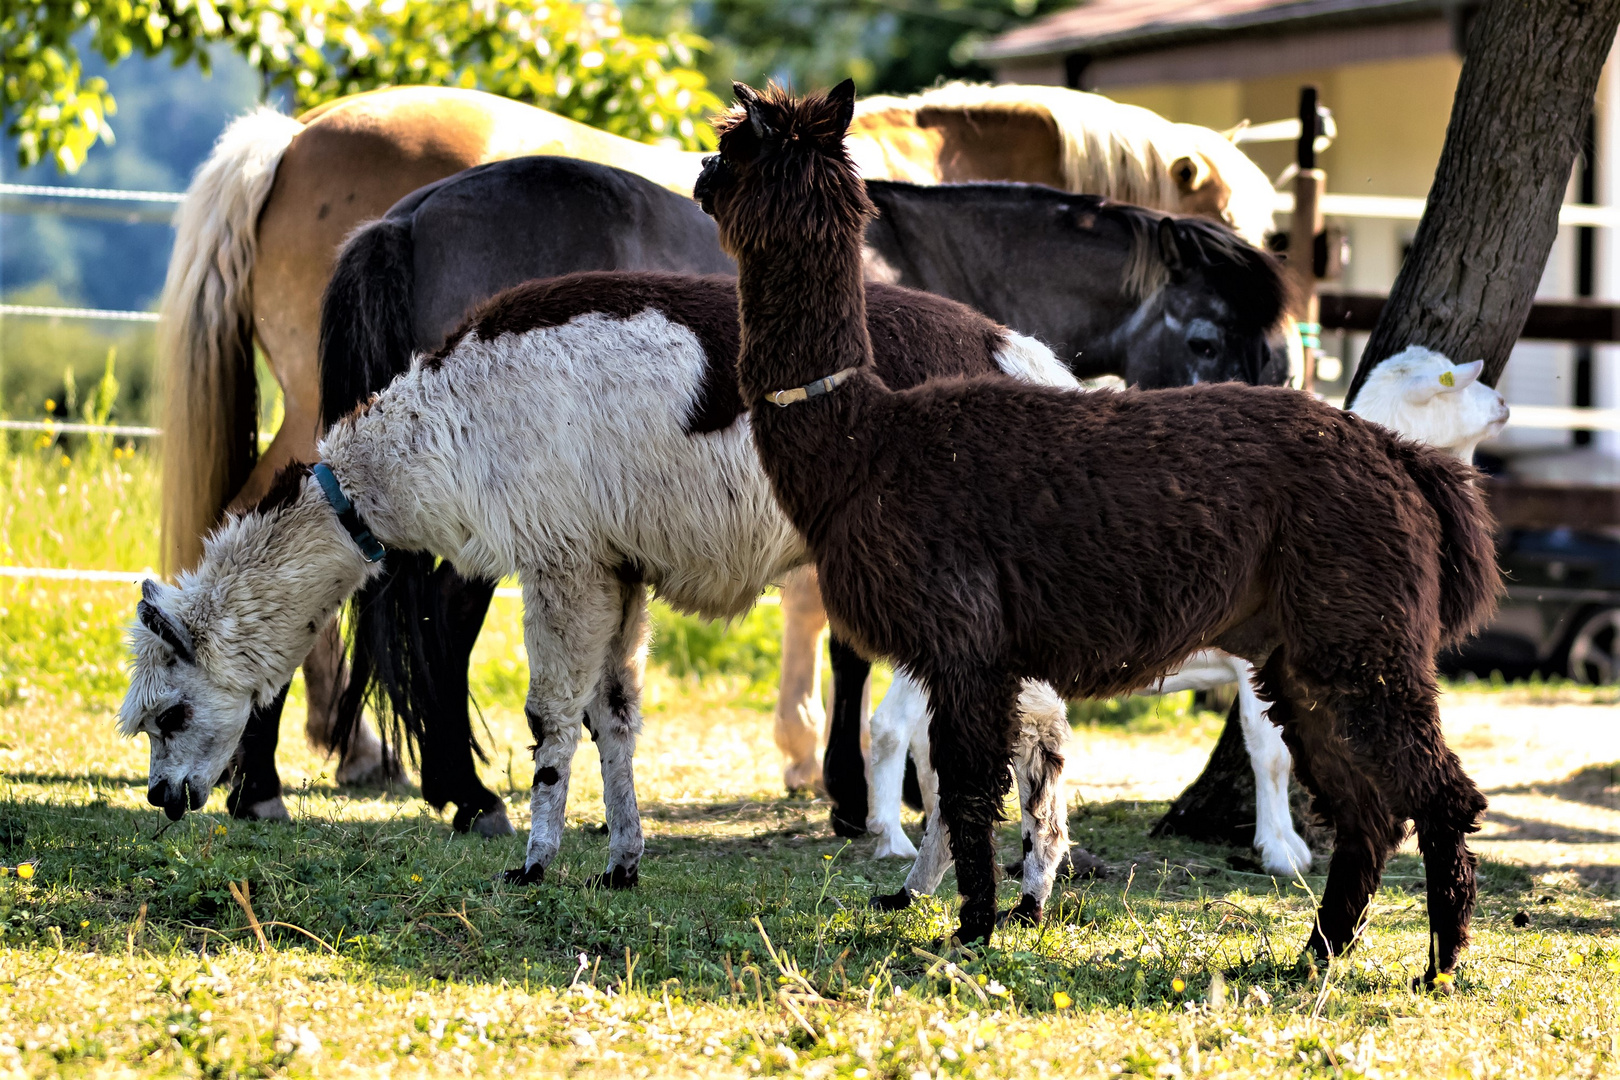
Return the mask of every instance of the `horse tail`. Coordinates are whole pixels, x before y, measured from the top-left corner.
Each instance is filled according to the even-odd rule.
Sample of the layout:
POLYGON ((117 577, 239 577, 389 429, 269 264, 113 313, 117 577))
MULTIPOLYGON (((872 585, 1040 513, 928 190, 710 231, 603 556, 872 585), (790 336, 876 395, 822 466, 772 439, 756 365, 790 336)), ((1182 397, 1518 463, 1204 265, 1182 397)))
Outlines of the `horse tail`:
MULTIPOLYGON (((433 658, 446 655, 442 618, 434 618, 438 608, 432 554, 391 550, 385 558, 384 571, 351 598, 349 610, 350 679, 339 706, 333 734, 335 743, 345 746, 368 700, 378 716, 385 744, 404 747, 416 763, 434 705, 433 658)), ((323 296, 318 356, 322 425, 328 428, 409 369, 414 346, 412 310, 414 246, 409 218, 382 218, 359 227, 345 243, 323 296)), ((445 800, 424 781, 424 797, 442 809, 445 800)))
POLYGON ((280 158, 303 124, 263 106, 234 120, 220 136, 210 155, 196 173, 175 218, 176 235, 159 309, 158 342, 164 438, 162 493, 163 564, 169 574, 193 566, 201 556, 202 538, 215 524, 231 496, 242 488, 257 461, 258 399, 254 362, 251 281, 256 255, 258 218, 271 190, 280 158))
POLYGON ((1460 643, 1489 620, 1502 589, 1494 543, 1495 522, 1475 481, 1479 475, 1472 467, 1437 449, 1400 439, 1396 452, 1402 464, 1439 520, 1441 585, 1439 607, 1443 646, 1460 643))

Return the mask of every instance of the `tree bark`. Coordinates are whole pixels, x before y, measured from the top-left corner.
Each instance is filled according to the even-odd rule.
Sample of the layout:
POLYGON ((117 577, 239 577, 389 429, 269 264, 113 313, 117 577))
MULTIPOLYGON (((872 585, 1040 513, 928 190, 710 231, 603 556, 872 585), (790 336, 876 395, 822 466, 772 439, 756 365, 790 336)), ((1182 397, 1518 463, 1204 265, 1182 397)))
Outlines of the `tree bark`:
MULTIPOLYGON (((1601 72, 1620 25, 1620 0, 1486 0, 1468 28, 1464 60, 1441 157, 1414 242, 1364 350, 1346 399, 1349 407, 1375 365, 1411 345, 1424 345, 1460 362, 1485 359, 1484 380, 1494 387, 1524 326, 1557 231, 1557 220, 1601 72)), ((1155 828, 1155 835, 1176 834, 1240 845, 1252 842, 1254 790, 1235 708, 1208 765, 1155 828)))
POLYGON ((1620 24, 1620 0, 1486 0, 1468 28, 1464 60, 1442 153, 1415 240, 1363 353, 1346 400, 1349 406, 1376 365, 1410 345, 1424 345, 1460 363, 1485 359, 1484 381, 1494 387, 1522 330, 1557 231, 1557 220, 1605 59, 1620 24))

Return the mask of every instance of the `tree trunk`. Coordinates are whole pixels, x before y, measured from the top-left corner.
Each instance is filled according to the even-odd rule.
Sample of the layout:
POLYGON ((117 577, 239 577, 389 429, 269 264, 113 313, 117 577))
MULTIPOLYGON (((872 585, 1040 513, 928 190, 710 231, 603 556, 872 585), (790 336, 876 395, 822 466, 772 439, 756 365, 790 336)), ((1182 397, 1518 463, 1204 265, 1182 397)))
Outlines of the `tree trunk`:
MULTIPOLYGON (((1557 230, 1557 219, 1602 68, 1620 25, 1620 0, 1486 0, 1468 28, 1465 55, 1443 151, 1415 239, 1363 353, 1346 400, 1350 406, 1374 366, 1410 345, 1425 345, 1458 362, 1485 359, 1484 381, 1495 386, 1524 325, 1557 230)), ((1207 767, 1155 828, 1155 835, 1178 834, 1239 844, 1252 841, 1254 789, 1235 708, 1207 767)))
POLYGON ((1351 405, 1373 366, 1410 345, 1424 345, 1460 363, 1485 359, 1484 381, 1494 387, 1522 330, 1557 231, 1557 219, 1601 71, 1620 24, 1620 0, 1486 0, 1468 29, 1465 55, 1442 154, 1414 242, 1365 349, 1346 400, 1351 405))

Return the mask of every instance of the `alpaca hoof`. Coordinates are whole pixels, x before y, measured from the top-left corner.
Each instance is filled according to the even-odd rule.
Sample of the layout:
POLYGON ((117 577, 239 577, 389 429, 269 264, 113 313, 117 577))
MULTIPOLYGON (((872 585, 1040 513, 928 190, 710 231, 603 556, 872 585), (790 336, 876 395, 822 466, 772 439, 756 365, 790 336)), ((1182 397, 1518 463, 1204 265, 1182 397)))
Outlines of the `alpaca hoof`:
POLYGON ((534 866, 508 870, 499 875, 499 879, 507 884, 528 886, 542 884, 544 880, 545 867, 536 863, 534 866))
POLYGON ((998 920, 1007 925, 1035 926, 1040 924, 1043 918, 1044 912, 1042 903, 1026 892, 1021 897, 1019 903, 998 920))
POLYGON ((589 877, 584 884, 587 889, 604 889, 618 891, 633 889, 639 883, 639 870, 637 866, 627 867, 613 867, 610 871, 589 877))
POLYGON ((913 901, 914 895, 911 890, 904 887, 895 893, 875 895, 870 902, 870 906, 873 910, 882 911, 899 911, 908 908, 913 901))
POLYGON ((953 936, 953 943, 966 946, 980 941, 988 946, 996 924, 996 919, 993 914, 988 920, 964 918, 953 936))
POLYGON ((867 833, 864 824, 841 817, 836 807, 830 813, 830 821, 835 834, 841 837, 853 839, 862 837, 867 833))
POLYGON ((493 808, 474 815, 471 819, 470 827, 456 830, 488 838, 496 838, 512 835, 515 831, 509 820, 504 805, 498 805, 493 808))

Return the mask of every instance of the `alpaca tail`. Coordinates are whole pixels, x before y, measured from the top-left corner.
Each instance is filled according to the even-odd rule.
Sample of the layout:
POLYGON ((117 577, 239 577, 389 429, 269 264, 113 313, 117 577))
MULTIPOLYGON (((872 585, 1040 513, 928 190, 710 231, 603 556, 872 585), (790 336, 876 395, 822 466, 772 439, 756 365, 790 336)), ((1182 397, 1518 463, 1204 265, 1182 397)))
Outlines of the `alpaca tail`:
POLYGON ((254 365, 251 280, 256 256, 258 218, 270 192, 282 154, 304 126, 298 121, 262 107, 235 120, 223 131, 211 154, 197 172, 175 218, 175 241, 160 302, 158 336, 165 436, 162 491, 163 563, 168 574, 189 568, 201 558, 202 541, 233 494, 241 489, 257 460, 258 398, 254 365))
POLYGON ((1441 580, 1440 613, 1443 647, 1460 643, 1485 624, 1492 614, 1502 589, 1494 542, 1495 522, 1476 483, 1477 471, 1442 451, 1402 440, 1397 449, 1405 469, 1439 519, 1441 530, 1441 580))
MULTIPOLYGON (((418 762, 427 724, 438 709, 433 657, 447 655, 448 642, 441 640, 446 620, 440 617, 433 555, 392 550, 385 558, 384 571, 350 599, 350 679, 339 706, 333 737, 345 747, 365 702, 373 703, 386 744, 405 747, 418 762)), ((408 219, 384 218, 362 225, 346 240, 323 298, 319 347, 320 395, 323 427, 331 427, 409 368, 414 346, 412 299, 414 283, 413 242, 408 219)), ((445 801, 425 774, 423 796, 440 808, 445 801)))

